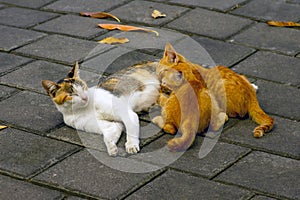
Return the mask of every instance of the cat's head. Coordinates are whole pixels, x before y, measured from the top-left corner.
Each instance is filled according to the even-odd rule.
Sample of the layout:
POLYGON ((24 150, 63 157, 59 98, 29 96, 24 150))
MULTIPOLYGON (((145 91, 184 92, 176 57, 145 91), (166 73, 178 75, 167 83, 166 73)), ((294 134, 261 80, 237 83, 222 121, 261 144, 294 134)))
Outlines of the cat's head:
POLYGON ((173 91, 178 89, 180 86, 186 82, 186 78, 185 80, 184 75, 181 71, 174 70, 176 69, 168 68, 170 69, 166 69, 160 74, 161 78, 161 85, 162 89, 167 91, 169 90, 173 91))
POLYGON ((52 81, 48 80, 44 80, 42 81, 42 85, 55 104, 59 106, 63 106, 65 107, 72 106, 73 108, 84 107, 88 104, 88 99, 87 90, 88 88, 86 82, 79 78, 79 66, 77 61, 65 78, 62 79, 56 83, 52 81))

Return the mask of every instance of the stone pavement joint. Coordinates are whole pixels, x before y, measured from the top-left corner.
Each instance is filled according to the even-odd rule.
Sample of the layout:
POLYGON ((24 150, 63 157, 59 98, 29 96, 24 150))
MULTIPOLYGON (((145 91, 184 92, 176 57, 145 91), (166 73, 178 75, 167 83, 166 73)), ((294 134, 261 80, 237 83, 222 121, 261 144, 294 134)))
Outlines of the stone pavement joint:
POLYGON ((11 199, 15 200, 32 199, 76 200, 89 199, 195 199, 296 200, 300 199, 299 179, 300 175, 300 73, 300 28, 271 27, 264 23, 268 20, 291 21, 300 22, 300 0, 225 0, 221 1, 193 0, 7 0, 0 0, 0 27, 1 31, 0 50, 0 124, 9 127, 0 131, 0 199, 11 199), (166 142, 174 137, 164 133, 150 122, 154 115, 160 112, 160 108, 154 107, 149 112, 139 113, 141 130, 141 153, 131 156, 127 155, 124 150, 125 136, 123 135, 118 144, 120 156, 114 159, 108 157, 102 137, 96 134, 78 131, 65 125, 62 117, 41 86, 41 80, 46 79, 57 81, 65 76, 76 59, 81 63, 81 77, 91 86, 97 85, 100 77, 108 75, 133 64, 145 61, 157 60, 162 56, 164 45, 167 40, 181 53, 190 60, 207 66, 224 65, 247 77, 259 87, 257 95, 262 108, 276 120, 274 130, 259 139, 253 138, 252 131, 256 125, 251 119, 230 119, 226 124, 218 141, 210 153, 204 159, 199 159, 199 151, 205 139, 204 135, 199 135, 190 149, 182 154, 165 151, 166 142), (117 23, 112 19, 96 19, 79 16, 79 12, 101 11, 110 12, 118 17, 125 24, 149 28, 160 32, 159 38, 153 33, 109 31, 97 27, 97 23, 117 23), (121 45, 100 45, 95 42, 108 36, 128 37, 131 42, 121 45), (155 9, 167 14, 166 18, 154 19, 149 15, 155 9), (114 167, 107 163, 107 159, 115 163, 114 167), (136 173, 141 170, 150 170, 144 173, 136 173))

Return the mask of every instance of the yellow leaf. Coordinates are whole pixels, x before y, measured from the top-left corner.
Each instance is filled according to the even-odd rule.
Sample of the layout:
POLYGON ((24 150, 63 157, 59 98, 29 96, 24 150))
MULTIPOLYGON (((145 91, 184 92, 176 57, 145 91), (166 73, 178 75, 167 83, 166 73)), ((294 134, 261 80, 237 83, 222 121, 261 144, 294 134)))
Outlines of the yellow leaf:
POLYGON ((161 18, 166 17, 166 14, 164 14, 157 10, 154 10, 152 13, 152 17, 156 19, 157 18, 161 18))
POLYGON ((121 44, 129 42, 130 41, 126 38, 118 38, 112 37, 108 37, 99 41, 98 42, 98 43, 111 44, 117 43, 121 43, 121 44))
POLYGON ((7 128, 7 126, 0 125, 0 130, 7 128))
POLYGON ((110 17, 118 21, 119 22, 121 21, 115 16, 109 13, 103 12, 80 12, 80 13, 81 16, 85 16, 95 18, 105 18, 110 17))
POLYGON ((267 24, 271 26, 286 27, 295 27, 300 26, 300 24, 295 22, 287 21, 286 22, 282 21, 268 21, 267 24))
POLYGON ((123 31, 135 31, 139 30, 148 32, 152 32, 156 34, 156 36, 159 36, 159 33, 156 31, 144 28, 141 28, 133 26, 126 25, 114 24, 98 24, 99 27, 107 30, 113 30, 117 29, 123 31))

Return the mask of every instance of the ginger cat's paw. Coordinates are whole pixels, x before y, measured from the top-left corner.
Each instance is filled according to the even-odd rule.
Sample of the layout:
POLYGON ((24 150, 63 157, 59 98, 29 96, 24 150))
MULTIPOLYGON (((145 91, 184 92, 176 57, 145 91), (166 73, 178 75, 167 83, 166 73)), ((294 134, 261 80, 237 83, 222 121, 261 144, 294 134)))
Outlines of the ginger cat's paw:
POLYGON ((174 125, 170 124, 165 124, 163 127, 163 131, 165 132, 173 135, 176 134, 177 131, 174 125))
POLYGON ((131 154, 135 154, 139 152, 140 151, 139 144, 129 143, 131 142, 126 142, 125 146, 126 150, 127 153, 131 154))
POLYGON ((212 127, 213 131, 217 131, 218 130, 223 126, 226 121, 228 121, 228 115, 224 112, 220 112, 217 117, 217 119, 214 119, 212 123, 212 127))
POLYGON ((157 116, 153 118, 152 121, 152 122, 162 129, 164 125, 164 121, 162 116, 157 116))

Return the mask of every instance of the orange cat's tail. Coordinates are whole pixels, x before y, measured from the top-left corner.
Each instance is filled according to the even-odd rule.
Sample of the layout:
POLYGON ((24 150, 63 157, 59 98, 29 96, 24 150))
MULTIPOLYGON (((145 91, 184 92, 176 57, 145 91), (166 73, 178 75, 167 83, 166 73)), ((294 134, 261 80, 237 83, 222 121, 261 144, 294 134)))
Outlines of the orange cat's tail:
POLYGON ((264 134, 265 133, 271 131, 273 127, 274 123, 274 119, 265 113, 261 108, 257 100, 256 95, 254 95, 253 99, 251 99, 248 110, 249 112, 249 114, 255 122, 259 124, 260 125, 256 127, 253 132, 254 136, 254 137, 258 138, 263 136, 264 134))

